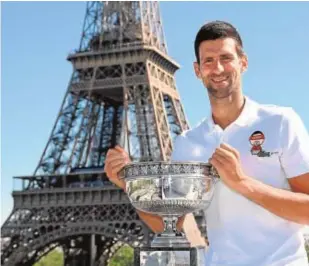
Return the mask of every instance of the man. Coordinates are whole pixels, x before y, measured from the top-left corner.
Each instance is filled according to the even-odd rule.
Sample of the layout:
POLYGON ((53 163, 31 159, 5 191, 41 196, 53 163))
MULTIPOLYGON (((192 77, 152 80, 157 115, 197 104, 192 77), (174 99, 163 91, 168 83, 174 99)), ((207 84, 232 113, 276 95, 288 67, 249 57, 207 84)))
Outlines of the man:
MULTIPOLYGON (((243 50, 242 41, 237 31, 231 24, 219 20, 203 25, 197 34, 195 41, 196 60, 194 68, 197 77, 202 81, 208 92, 212 115, 204 120, 196 127, 185 132, 176 138, 172 157, 173 161, 209 161, 217 170, 221 178, 216 187, 214 198, 206 213, 209 248, 206 255, 206 265, 286 266, 307 266, 308 264, 301 230, 304 224, 309 224, 309 136, 300 118, 291 108, 259 104, 244 96, 242 90, 241 74, 248 69, 248 60, 243 50)), ((127 156, 119 146, 108 152, 105 169, 111 181, 124 189, 125 185, 115 174, 129 161, 127 156)), ((140 213, 140 217, 155 231, 162 231, 162 220, 157 216, 152 223, 150 214, 140 213)), ((192 215, 184 218, 183 227, 185 231, 193 227, 192 215)), ((181 228, 183 220, 178 223, 181 228)))

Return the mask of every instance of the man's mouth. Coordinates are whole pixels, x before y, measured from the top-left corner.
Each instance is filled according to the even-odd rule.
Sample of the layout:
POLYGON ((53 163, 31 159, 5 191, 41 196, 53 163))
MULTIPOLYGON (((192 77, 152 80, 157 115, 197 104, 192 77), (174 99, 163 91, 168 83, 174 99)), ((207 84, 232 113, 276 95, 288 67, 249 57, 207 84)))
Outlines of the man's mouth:
POLYGON ((225 77, 215 77, 211 78, 212 82, 217 83, 217 84, 222 83, 228 80, 229 77, 227 76, 223 76, 225 77))

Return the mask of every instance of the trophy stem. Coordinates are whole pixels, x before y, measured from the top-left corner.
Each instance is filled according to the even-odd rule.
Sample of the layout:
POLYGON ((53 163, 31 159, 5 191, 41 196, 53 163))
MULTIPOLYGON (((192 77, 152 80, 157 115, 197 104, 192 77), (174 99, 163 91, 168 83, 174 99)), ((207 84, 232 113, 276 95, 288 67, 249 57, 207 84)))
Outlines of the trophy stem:
POLYGON ((163 216, 164 228, 163 234, 172 235, 176 234, 177 232, 177 226, 176 228, 177 221, 177 217, 173 216, 165 216, 164 218, 163 216))
POLYGON ((165 216, 163 217, 164 225, 164 231, 160 234, 156 234, 151 244, 152 247, 190 247, 190 245, 188 241, 183 233, 177 230, 176 226, 178 218, 177 216, 165 216))

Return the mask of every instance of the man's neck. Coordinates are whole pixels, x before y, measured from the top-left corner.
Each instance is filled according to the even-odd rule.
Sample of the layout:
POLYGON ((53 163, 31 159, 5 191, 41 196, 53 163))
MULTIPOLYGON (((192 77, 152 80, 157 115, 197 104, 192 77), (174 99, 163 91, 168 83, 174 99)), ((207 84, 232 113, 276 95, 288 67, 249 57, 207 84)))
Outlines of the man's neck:
POLYGON ((212 113, 212 117, 215 124, 219 125, 223 130, 227 127, 237 119, 241 113, 243 109, 245 101, 245 99, 242 93, 238 93, 236 94, 230 96, 230 97, 222 99, 215 99, 210 97, 210 101, 212 113))

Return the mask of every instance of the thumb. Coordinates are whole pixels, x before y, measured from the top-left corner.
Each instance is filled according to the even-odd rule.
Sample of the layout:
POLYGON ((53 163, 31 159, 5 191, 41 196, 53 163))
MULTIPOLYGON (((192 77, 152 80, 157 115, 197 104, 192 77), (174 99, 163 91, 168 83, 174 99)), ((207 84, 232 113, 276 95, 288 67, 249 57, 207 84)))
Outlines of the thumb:
POLYGON ((117 145, 113 148, 121 152, 125 152, 125 151, 121 146, 117 145))

